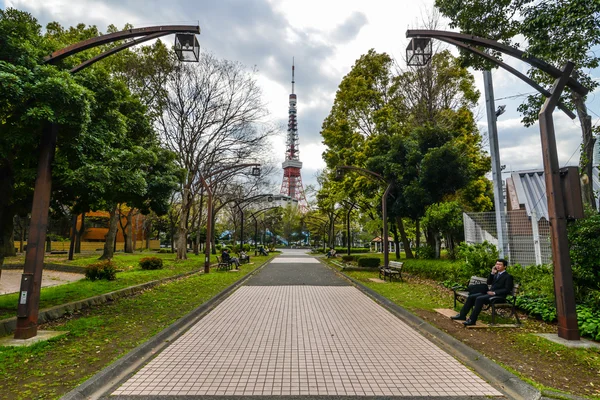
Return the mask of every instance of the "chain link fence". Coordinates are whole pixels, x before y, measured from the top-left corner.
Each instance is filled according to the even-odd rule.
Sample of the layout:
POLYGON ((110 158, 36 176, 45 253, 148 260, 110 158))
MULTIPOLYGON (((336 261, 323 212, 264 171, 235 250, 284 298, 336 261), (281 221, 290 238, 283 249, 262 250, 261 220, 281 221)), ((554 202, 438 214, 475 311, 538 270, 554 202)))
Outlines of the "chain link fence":
MULTIPOLYGON (((505 258, 512 264, 528 265, 547 264, 551 262, 551 253, 550 230, 548 221, 544 218, 539 219, 536 224, 531 222, 538 219, 534 213, 530 217, 525 210, 516 210, 502 213, 501 217, 504 235, 505 240, 505 258)), ((492 212, 484 213, 463 213, 465 240, 468 244, 483 243, 485 240, 499 247, 496 213, 492 212)))

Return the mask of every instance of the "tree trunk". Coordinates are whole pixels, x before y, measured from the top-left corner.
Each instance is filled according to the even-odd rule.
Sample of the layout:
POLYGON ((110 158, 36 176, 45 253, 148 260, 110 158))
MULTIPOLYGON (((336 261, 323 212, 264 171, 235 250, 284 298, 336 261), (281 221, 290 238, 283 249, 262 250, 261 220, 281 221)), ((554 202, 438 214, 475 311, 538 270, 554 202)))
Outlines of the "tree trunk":
POLYGON ((81 222, 79 230, 77 232, 75 246, 75 253, 80 253, 81 251, 81 239, 83 235, 85 232, 85 212, 81 214, 81 222))
POLYGON ((51 235, 47 235, 46 240, 46 247, 45 252, 51 252, 52 250, 52 240, 50 236, 51 235))
POLYGON ((580 174, 583 179, 581 179, 581 186, 583 203, 595 210, 597 209, 595 199, 593 188, 593 152, 596 139, 593 134, 591 116, 587 113, 587 109, 583 97, 572 91, 571 98, 576 107, 579 120, 581 125, 582 135, 582 145, 580 159, 580 174))
POLYGON ((190 199, 189 200, 190 193, 190 189, 188 186, 184 186, 182 196, 181 211, 179 224, 178 228, 177 251, 177 260, 183 260, 187 259, 187 226, 189 210, 190 206, 189 207, 190 199))
POLYGON ((127 238, 124 243, 126 253, 134 253, 135 249, 134 245, 133 222, 134 217, 135 217, 134 213, 134 209, 131 209, 127 215, 126 217, 127 219, 127 223, 126 227, 127 233, 127 238))
POLYGON ((146 242, 145 247, 148 251, 150 248, 150 237, 152 230, 152 223, 145 219, 144 223, 145 241, 146 242))
POLYGON ((15 254, 13 235, 14 223, 14 214, 11 207, 7 207, 3 209, 1 207, 0 210, 0 268, 3 264, 4 258, 10 256, 14 256, 15 254))
MULTIPOLYGON (((28 221, 28 217, 26 216, 23 220, 22 226, 20 234, 19 252, 22 253, 23 253, 23 249, 24 245, 23 244, 25 240, 26 234, 27 225, 28 221)), ((0 265, 1 267, 1 262, 0 265)))
POLYGON ((396 217, 396 221, 405 250, 406 258, 409 259, 415 258, 410 247, 410 243, 406 235, 402 219, 401 217, 396 217))
POLYGON ((397 224, 392 224, 392 231, 394 236, 394 240, 395 248, 396 259, 400 259, 401 257, 400 253, 399 238, 398 233, 397 224))
POLYGON ((418 219, 413 220, 415 221, 415 229, 416 238, 415 240, 416 248, 417 250, 420 246, 420 239, 421 235, 420 226, 420 219, 416 218, 418 219))
POLYGON ((439 232, 436 232, 433 234, 434 238, 434 242, 435 258, 438 259, 440 258, 441 250, 441 236, 439 232))
POLYGON ((202 240, 201 242, 200 237, 201 237, 202 217, 203 204, 204 196, 203 189, 202 188, 200 195, 200 199, 198 207, 198 219, 196 235, 196 239, 194 245, 194 253, 195 255, 199 255, 202 240))
POLYGON ((137 226, 138 220, 137 222, 138 217, 138 213, 137 213, 132 216, 132 222, 129 230, 132 243, 131 244, 132 252, 135 252, 136 248, 137 236, 137 232, 138 224, 137 226))
POLYGON ((117 234, 118 224, 119 215, 117 211, 117 206, 116 204, 111 207, 109 214, 110 215, 109 226, 109 230, 106 236, 103 253, 99 259, 102 260, 109 260, 113 258, 114 254, 114 248, 117 234))
POLYGON ((72 217, 72 222, 71 220, 72 225, 70 237, 70 243, 68 256, 68 260, 73 260, 73 258, 75 247, 76 238, 77 226, 77 214, 73 214, 72 217))

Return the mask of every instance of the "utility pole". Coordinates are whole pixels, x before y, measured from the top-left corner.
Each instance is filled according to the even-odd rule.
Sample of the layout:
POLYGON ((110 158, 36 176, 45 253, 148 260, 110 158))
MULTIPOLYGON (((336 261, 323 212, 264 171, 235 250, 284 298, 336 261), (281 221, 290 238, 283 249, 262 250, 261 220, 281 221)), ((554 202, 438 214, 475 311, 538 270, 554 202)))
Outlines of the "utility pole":
POLYGON ((506 236, 506 227, 505 208, 503 196, 503 187, 500 160, 498 140, 497 123, 496 125, 497 116, 504 112, 502 110, 497 113, 495 108, 492 77, 491 71, 485 70, 483 72, 486 103, 486 109, 488 125, 488 131, 492 164, 492 175, 496 221, 498 245, 499 256, 503 258, 508 257, 508 242, 506 236))

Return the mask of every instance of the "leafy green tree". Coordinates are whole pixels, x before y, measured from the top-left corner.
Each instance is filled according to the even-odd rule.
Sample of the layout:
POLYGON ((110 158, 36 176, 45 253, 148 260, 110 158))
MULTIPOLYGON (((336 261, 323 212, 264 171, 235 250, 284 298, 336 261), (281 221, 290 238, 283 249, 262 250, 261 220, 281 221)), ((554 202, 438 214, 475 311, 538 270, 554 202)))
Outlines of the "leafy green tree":
MULTIPOLYGON (((497 40, 509 45, 518 45, 524 36, 526 46, 523 48, 528 54, 548 62, 561 69, 568 60, 576 64, 575 76, 592 91, 600 84, 593 80, 587 71, 599 67, 600 56, 592 49, 600 43, 600 3, 596 0, 551 0, 545 1, 523 0, 436 0, 436 5, 443 15, 451 19, 451 28, 459 28, 462 32, 497 40)), ((582 130, 582 144, 580 160, 582 178, 582 190, 584 202, 594 209, 596 208, 592 184, 592 170, 593 150, 596 139, 593 133, 599 134, 599 126, 593 126, 585 104, 586 98, 567 89, 561 100, 571 108, 576 110, 582 130)), ((527 127, 536 122, 543 99, 541 95, 530 95, 519 108, 523 115, 523 122, 527 127)), ((532 67, 528 73, 530 77, 549 90, 554 79, 532 67)), ((463 64, 479 68, 491 67, 472 54, 462 53, 463 64)))
MULTIPOLYGON (((419 222, 429 205, 442 201, 448 196, 458 196, 462 190, 473 197, 470 208, 491 208, 491 200, 486 199, 488 185, 482 183, 490 166, 489 159, 482 151, 480 137, 470 109, 476 103, 479 93, 475 90, 473 77, 446 51, 434 55, 432 62, 427 68, 405 71, 395 76, 391 58, 385 54, 378 54, 372 50, 357 61, 351 72, 342 80, 332 110, 323 124, 322 135, 327 146, 324 158, 331 172, 339 165, 354 165, 381 174, 387 183, 393 183, 393 189, 388 202, 388 213, 398 227, 408 257, 413 257, 402 217, 408 217, 415 220, 419 232, 419 222)), ((386 186, 371 178, 352 175, 352 185, 369 198, 386 186)), ((416 238, 419 245, 419 233, 416 238)))
POLYGON ((0 110, 0 189, 3 194, 0 200, 0 266, 5 256, 14 253, 14 247, 12 242, 13 218, 16 213, 23 215, 29 211, 39 155, 38 148, 43 132, 53 124, 60 125, 58 143, 70 143, 77 140, 78 135, 89 126, 92 94, 69 73, 52 66, 42 64, 43 57, 51 52, 52 46, 41 34, 41 28, 36 19, 27 13, 9 8, 0 12, 0 110))
POLYGON ((423 226, 432 238, 428 238, 428 243, 434 242, 436 259, 440 257, 441 238, 444 237, 449 257, 454 259, 456 246, 464 237, 463 215, 463 210, 460 204, 454 201, 433 204, 427 208, 423 221, 423 226))

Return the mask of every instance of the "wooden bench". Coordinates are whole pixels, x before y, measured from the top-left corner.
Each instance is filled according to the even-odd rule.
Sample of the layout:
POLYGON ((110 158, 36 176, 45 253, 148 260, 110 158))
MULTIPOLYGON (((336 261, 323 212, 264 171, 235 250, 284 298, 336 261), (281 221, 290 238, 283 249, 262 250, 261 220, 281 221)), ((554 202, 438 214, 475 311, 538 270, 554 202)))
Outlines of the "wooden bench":
POLYGON ((401 273, 403 265, 402 262, 393 261, 389 261, 389 265, 386 269, 385 266, 380 267, 379 272, 379 276, 380 280, 383 276, 383 280, 385 281, 386 277, 389 277, 390 281, 391 282, 395 276, 397 280, 398 279, 403 280, 401 273))
POLYGON ((233 260, 224 261, 223 262, 221 257, 217 256, 217 263, 218 261, 217 269, 231 270, 233 263, 234 265, 233 260))
MULTIPOLYGON (((492 314, 492 321, 490 325, 494 325, 501 309, 503 314, 506 309, 507 318, 511 318, 514 317, 517 325, 521 325, 516 308, 516 299, 518 294, 519 284, 513 284, 513 289, 511 294, 505 298, 500 296, 492 296, 490 299, 490 304, 484 305, 483 310, 491 310, 492 314)), ((457 302, 464 304, 470 293, 466 290, 461 290, 461 286, 456 286, 452 288, 454 295, 454 310, 457 306, 457 302)), ((476 276, 471 276, 468 286, 480 284, 487 284, 487 280, 488 279, 476 276)))

